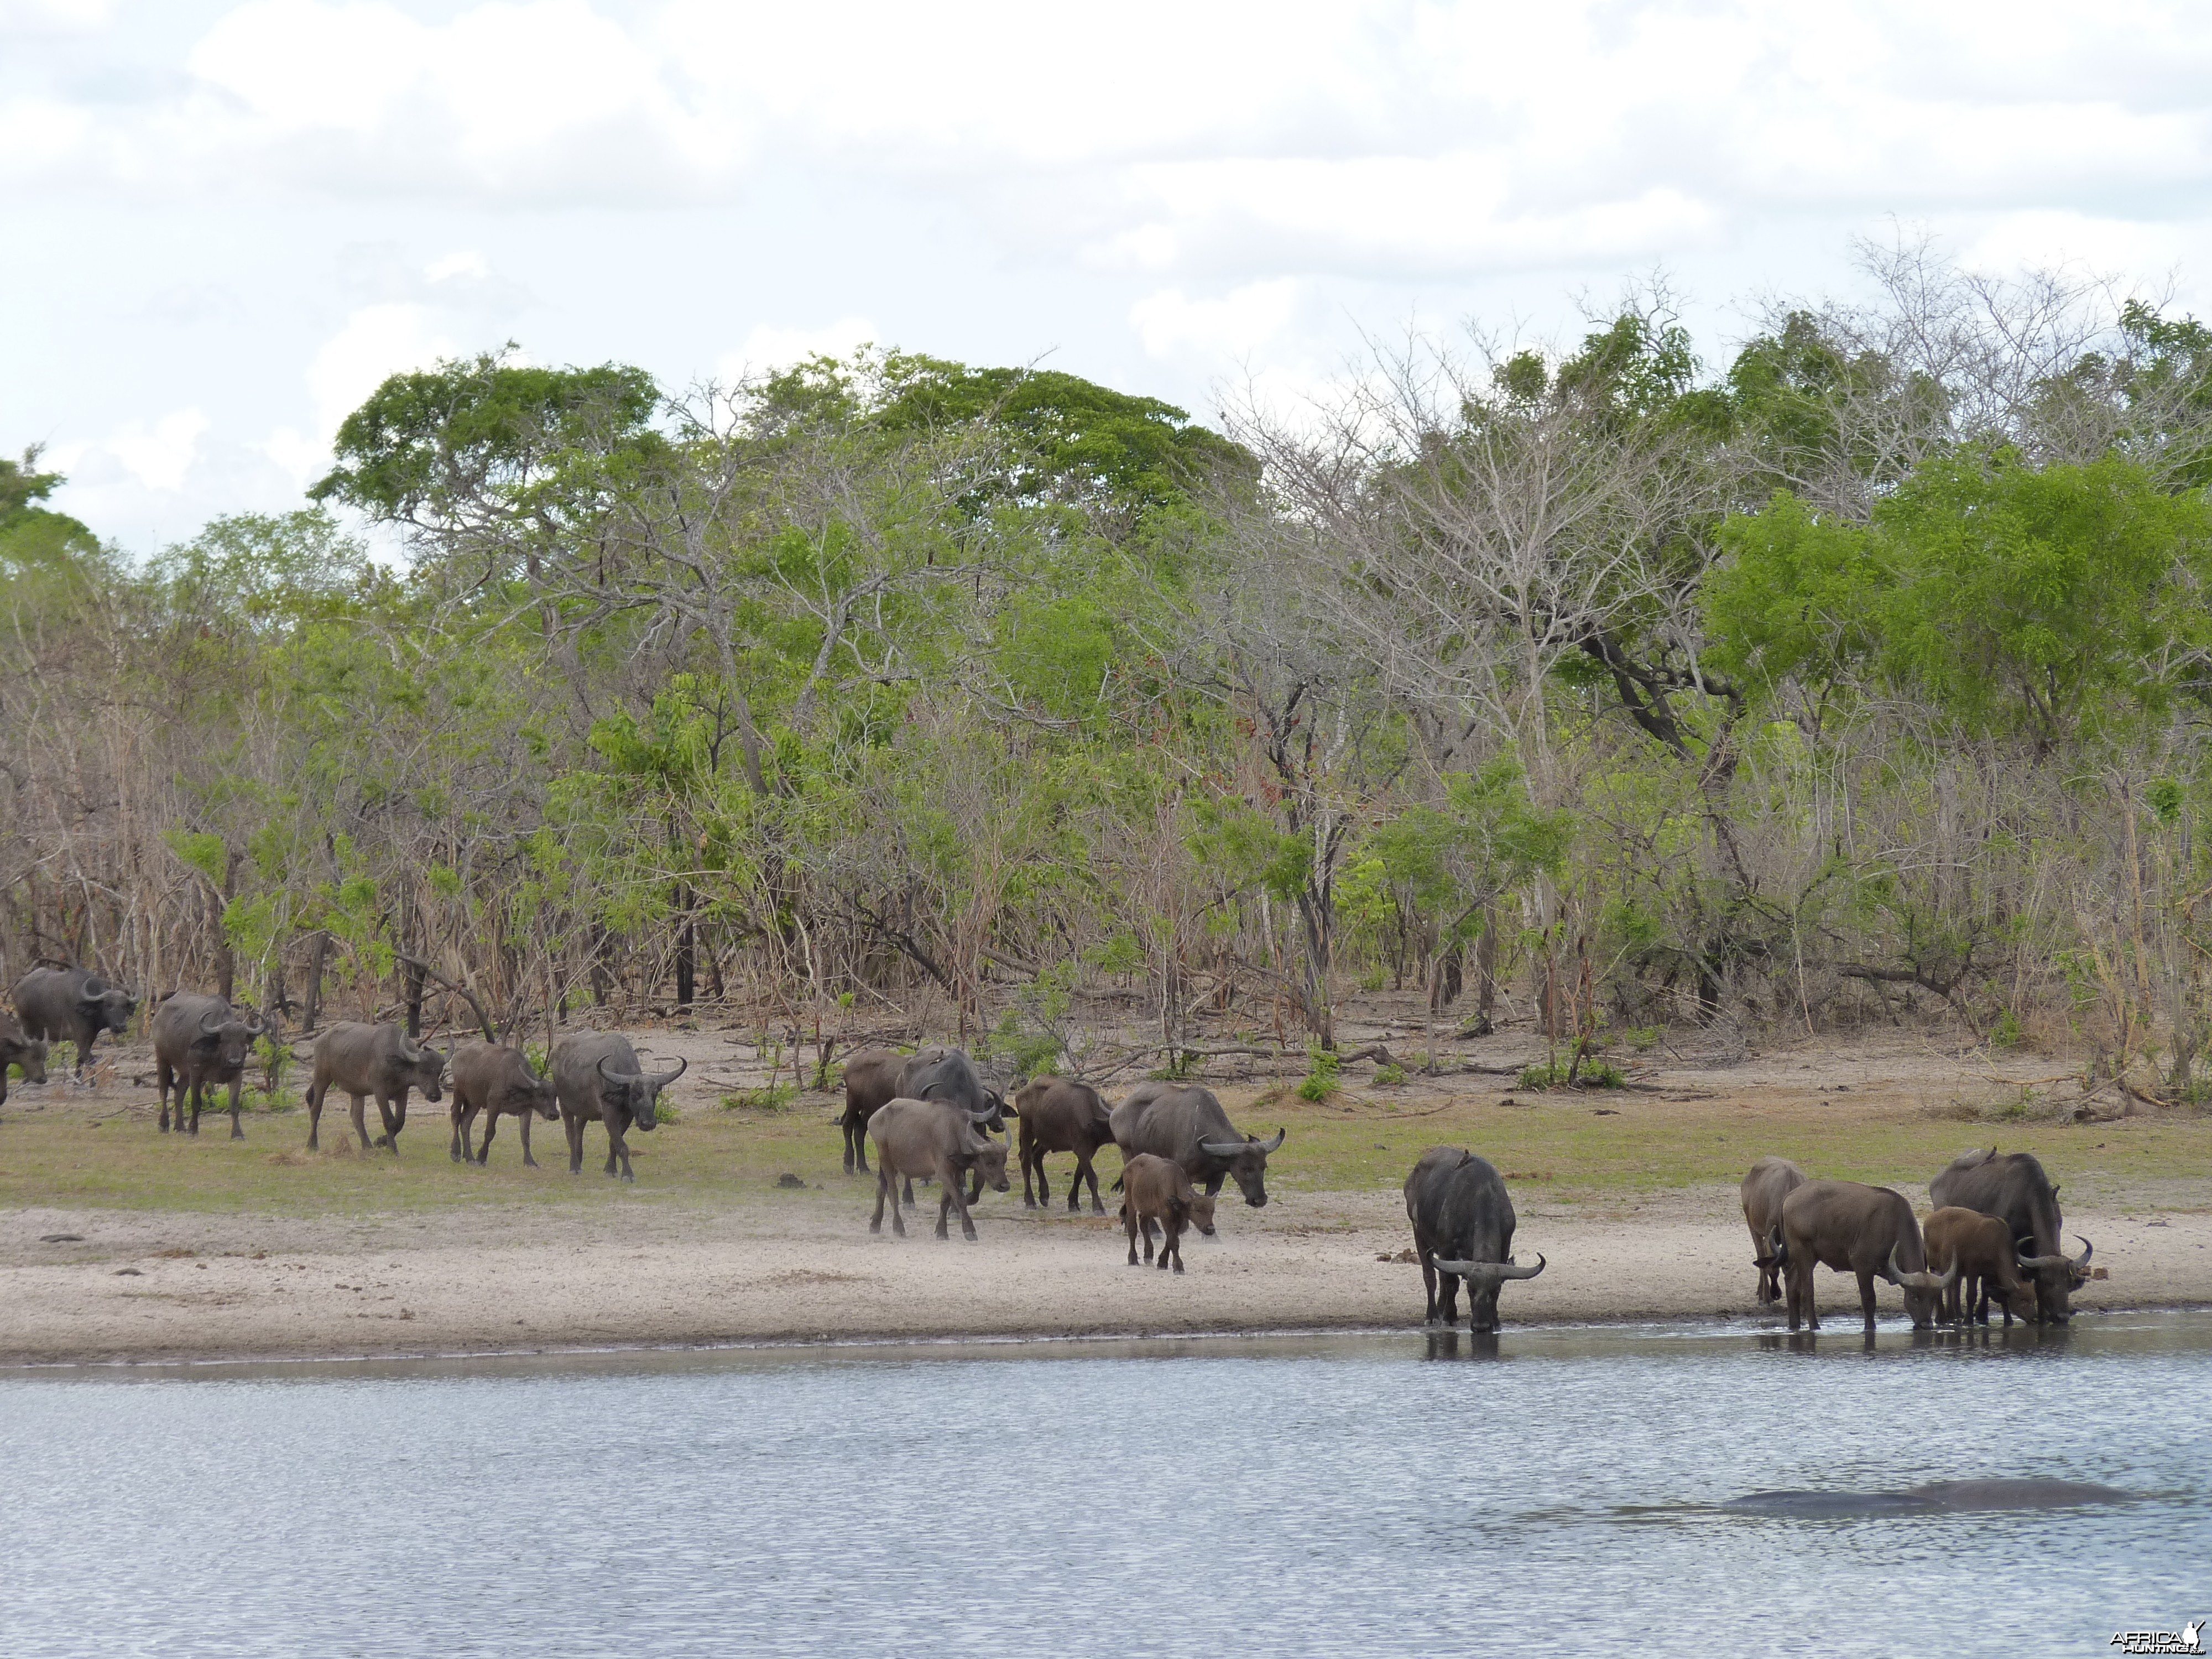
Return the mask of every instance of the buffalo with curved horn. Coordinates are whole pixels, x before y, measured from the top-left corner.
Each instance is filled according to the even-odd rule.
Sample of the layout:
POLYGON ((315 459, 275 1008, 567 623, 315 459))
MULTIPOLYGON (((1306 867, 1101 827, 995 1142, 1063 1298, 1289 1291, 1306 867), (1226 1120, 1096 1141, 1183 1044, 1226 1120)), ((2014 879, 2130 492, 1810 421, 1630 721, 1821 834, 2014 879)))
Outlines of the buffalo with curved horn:
POLYGON ((267 1029, 258 1014, 242 1020, 227 1000, 219 997, 179 992, 165 998, 157 1007, 152 1023, 161 1102, 159 1127, 165 1134, 171 1129, 171 1094, 174 1091, 175 1128, 197 1135, 206 1084, 228 1084, 233 1139, 244 1138, 240 1121, 243 1073, 254 1042, 267 1029), (189 1127, 184 1116, 187 1092, 191 1104, 189 1127))
POLYGON ((1814 1331, 1820 1328, 1813 1287, 1813 1270, 1818 1265, 1852 1273, 1858 1281, 1865 1328, 1871 1334, 1875 1325, 1875 1279, 1886 1279, 1904 1291, 1905 1309, 1917 1329, 1934 1326, 1943 1297, 1960 1274, 1955 1260, 1947 1273, 1929 1273, 1922 1234, 1908 1201, 1893 1189, 1844 1181, 1815 1180, 1796 1188, 1782 1204, 1781 1222, 1789 1328, 1797 1330, 1802 1318, 1814 1331))
POLYGON ((647 1073, 629 1042, 617 1034, 584 1032, 562 1036, 553 1047, 550 1066, 570 1149, 570 1173, 580 1172, 586 1128, 594 1121, 605 1127, 611 1144, 604 1173, 635 1180, 626 1135, 632 1128, 644 1134, 656 1127, 658 1096, 688 1069, 684 1059, 671 1072, 647 1073))
POLYGON ((83 1082, 94 1043, 103 1030, 125 1035, 137 1007, 137 996, 84 969, 39 967, 24 976, 13 988, 12 1000, 27 1037, 51 1042, 70 1041, 75 1045, 76 1079, 83 1082))
POLYGON ((1249 1206, 1258 1207, 1269 1202, 1264 1180, 1268 1158, 1285 1143, 1285 1130, 1266 1141, 1237 1132, 1215 1095, 1205 1088, 1165 1082, 1139 1084, 1110 1114, 1109 1126, 1126 1161, 1146 1152, 1180 1164, 1193 1182, 1210 1196, 1218 1194, 1225 1181, 1233 1178, 1249 1206))
POLYGON ((1511 1252, 1517 1218, 1498 1170, 1489 1161, 1462 1148, 1439 1146, 1425 1152, 1407 1176, 1402 1190, 1428 1296, 1427 1322, 1455 1323, 1458 1289, 1463 1281, 1468 1292, 1470 1331, 1485 1334, 1498 1329, 1498 1298, 1504 1282, 1536 1278, 1547 1264, 1540 1253, 1534 1267, 1521 1267, 1511 1252))
POLYGON ((310 1121, 309 1149, 318 1149, 319 1121, 328 1091, 334 1086, 349 1097, 352 1126, 363 1152, 373 1145, 389 1146, 397 1157, 410 1090, 419 1090, 428 1103, 440 1102, 448 1056, 421 1045, 398 1024, 341 1022, 331 1024, 315 1040, 312 1081, 305 1095, 310 1121), (385 1133, 371 1140, 364 1119, 364 1099, 374 1097, 385 1133))
POLYGON ((2063 1251, 2063 1216, 2057 1198, 2059 1187, 2049 1180, 2038 1158, 2024 1152, 2000 1156, 1993 1146, 1963 1153, 1929 1183, 1931 1199, 1938 1207, 1961 1206, 2003 1219, 2025 1257, 2033 1262, 2039 1317, 2051 1322, 2065 1323, 2070 1316, 2070 1296, 2088 1280, 2089 1245, 2080 1257, 2069 1257, 2063 1251))

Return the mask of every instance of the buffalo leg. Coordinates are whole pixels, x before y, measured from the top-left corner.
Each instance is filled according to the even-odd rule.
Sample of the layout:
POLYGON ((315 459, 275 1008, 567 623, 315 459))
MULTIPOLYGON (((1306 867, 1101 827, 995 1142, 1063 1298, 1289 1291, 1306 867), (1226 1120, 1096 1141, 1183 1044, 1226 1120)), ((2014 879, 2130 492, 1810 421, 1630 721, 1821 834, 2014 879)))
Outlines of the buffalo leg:
POLYGON ((365 1120, 365 1097, 349 1092, 350 1119, 361 1149, 365 1155, 374 1145, 365 1120))
MULTIPOLYGON (((483 1137, 473 1154, 473 1161, 480 1165, 488 1164, 489 1149, 495 1130, 498 1116, 495 1109, 485 1109, 483 1137)), ((464 1158, 466 1162, 471 1156, 467 1130, 465 1127, 463 1146, 464 1158)), ((526 1146, 527 1128, 526 1121, 522 1130, 526 1146)), ((472 1121, 476 1112, 472 1107, 471 1115, 472 1121)))
POLYGON ((969 1242, 976 1242, 978 1236, 973 1223, 969 1200, 963 1187, 963 1176, 972 1173, 978 1195, 982 1183, 979 1170, 964 1171, 945 1164, 939 1168, 937 1176, 946 1198, 941 1204, 938 1235, 941 1239, 946 1237, 946 1210, 956 1208, 962 1222, 963 1238, 969 1242))
MULTIPOLYGON (((526 1110, 518 1115, 518 1126, 522 1145, 524 1166, 527 1168, 538 1168, 531 1150, 532 1119, 532 1114, 526 1110)), ((488 1122, 486 1138, 487 1147, 489 1140, 489 1123, 488 1122)))
POLYGON ((170 1112, 169 1101, 173 1073, 167 1060, 158 1060, 157 1065, 157 1082, 160 1101, 159 1130, 165 1134, 170 1132, 170 1112))
POLYGON ((1857 1276, 1865 1327, 1869 1333, 1875 1329, 1876 1322, 1876 1300, 1873 1274, 1861 1272, 1857 1276))
POLYGON ((1431 1253, 1424 1248, 1419 1253, 1425 1293, 1425 1324, 1437 1323, 1437 1274, 1431 1253))
POLYGON ((1133 1204, 1125 1199, 1121 1213, 1128 1238, 1127 1265, 1133 1267, 1140 1265, 1137 1245, 1139 1232, 1139 1223, 1133 1204))
POLYGON ((231 1139, 245 1139, 240 1120, 242 1089, 242 1079, 234 1079, 229 1085, 229 1113, 231 1120, 231 1139))
POLYGON ((453 1131, 449 1153, 450 1161, 476 1163, 472 1145, 472 1129, 477 1110, 457 1090, 448 1112, 453 1131))
POLYGON ((198 1121, 203 1107, 203 1085, 202 1080, 196 1073, 191 1080, 191 1111, 188 1133, 196 1136, 198 1131, 198 1121))
POLYGON ((1223 1187, 1225 1178, 1225 1172, 1217 1172, 1208 1177, 1205 1188, 1206 1194, 1210 1196, 1217 1196, 1223 1187))
POLYGON ((1168 1270, 1171 1257, 1173 1261, 1173 1272, 1179 1274, 1184 1271, 1180 1254, 1181 1227, 1177 1219, 1171 1216, 1163 1224, 1163 1239, 1159 1256, 1159 1266, 1162 1270, 1168 1270))
POLYGON ((1805 1271, 1793 1256, 1785 1271, 1784 1285, 1788 1328, 1792 1332, 1799 1330, 1803 1310, 1805 1271))
POLYGON ((563 1113, 563 1121, 570 1152, 570 1174, 574 1175, 580 1173, 583 1151, 583 1123, 581 1117, 563 1113))
POLYGON ((1152 1261, 1155 1254, 1154 1239, 1154 1219, 1148 1214, 1139 1217, 1144 1237, 1144 1261, 1148 1264, 1152 1261))
POLYGON ((384 1131, 377 1144, 388 1146, 397 1154, 398 1149, 397 1137, 404 1117, 396 1115, 392 1105, 382 1093, 379 1092, 374 1096, 379 1115, 384 1131))
POLYGON ((319 1150, 319 1120, 327 1091, 327 1085, 311 1084, 307 1092, 307 1103, 310 1122, 310 1133, 307 1145, 310 1151, 319 1150))
MULTIPOLYGON (((1077 1181, 1079 1185, 1087 1180, 1091 1194, 1093 1214, 1102 1215, 1105 1213, 1100 1196, 1098 1180, 1092 1156, 1078 1152, 1077 1181)), ((1070 1195, 1072 1212, 1075 1207, 1076 1193, 1073 1189, 1070 1195)))
POLYGON ((618 1161, 622 1179, 635 1180, 630 1170, 628 1152, 623 1132, 611 1122, 608 1126, 610 1149, 604 1173, 611 1177, 617 1175, 618 1161))

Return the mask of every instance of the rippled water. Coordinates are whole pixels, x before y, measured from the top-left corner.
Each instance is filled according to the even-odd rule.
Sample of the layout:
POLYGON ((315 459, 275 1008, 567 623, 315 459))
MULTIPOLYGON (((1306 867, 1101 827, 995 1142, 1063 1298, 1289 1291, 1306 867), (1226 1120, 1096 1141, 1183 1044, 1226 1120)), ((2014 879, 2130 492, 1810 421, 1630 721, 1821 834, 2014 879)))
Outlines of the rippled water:
POLYGON ((2112 1316, 1978 1341, 1886 1329, 1869 1349, 1855 1331, 1805 1344, 1740 1328, 1516 1330, 1485 1345, 1459 1334, 636 1356, 473 1363, 8 1374, 0 1384, 0 1649, 15 1655, 1401 1654, 1541 1652, 2107 1653, 2112 1632, 2212 1615, 2212 1315, 2112 1316), (2100 1481, 2145 1495, 2124 1507, 1812 1521, 1699 1509, 1765 1487, 1888 1488, 1984 1474, 2100 1481))

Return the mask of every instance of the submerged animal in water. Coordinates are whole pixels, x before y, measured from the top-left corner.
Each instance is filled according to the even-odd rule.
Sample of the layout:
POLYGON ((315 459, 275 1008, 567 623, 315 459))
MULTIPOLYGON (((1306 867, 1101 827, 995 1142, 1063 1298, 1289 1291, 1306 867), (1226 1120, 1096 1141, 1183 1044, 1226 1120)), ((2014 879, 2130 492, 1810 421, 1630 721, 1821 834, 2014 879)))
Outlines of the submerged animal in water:
POLYGON ((1994 1479, 1929 1483, 1897 1492, 1832 1492, 1788 1490, 1750 1493, 1718 1505, 1724 1510, 1814 1518, 1894 1513, 2053 1508, 2131 1500, 2133 1494, 2102 1485, 2040 1479, 1994 1479))

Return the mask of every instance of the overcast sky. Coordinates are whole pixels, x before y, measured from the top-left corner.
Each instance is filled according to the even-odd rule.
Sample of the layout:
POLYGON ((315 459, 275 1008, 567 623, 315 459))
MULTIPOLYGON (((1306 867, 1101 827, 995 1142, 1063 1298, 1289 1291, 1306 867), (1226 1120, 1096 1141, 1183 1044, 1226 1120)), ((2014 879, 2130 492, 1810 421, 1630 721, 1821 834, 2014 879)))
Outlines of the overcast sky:
POLYGON ((40 441, 72 478, 59 503, 138 553, 186 536, 214 514, 295 505, 337 421, 387 373, 514 339, 540 362, 635 362, 672 386, 864 339, 981 362, 1045 362, 1207 413, 1218 387, 1250 374, 1286 397, 1328 377, 1370 332, 1484 322, 1543 339, 1656 268, 1672 275, 1707 354, 1720 358, 1765 294, 1850 292, 1852 239, 1919 226, 1974 264, 2078 262, 2212 311, 2212 6, 2110 3, 1403 3, 1124 0, 1115 7, 1008 3, 366 0, 0 0, 0 451, 40 441))

